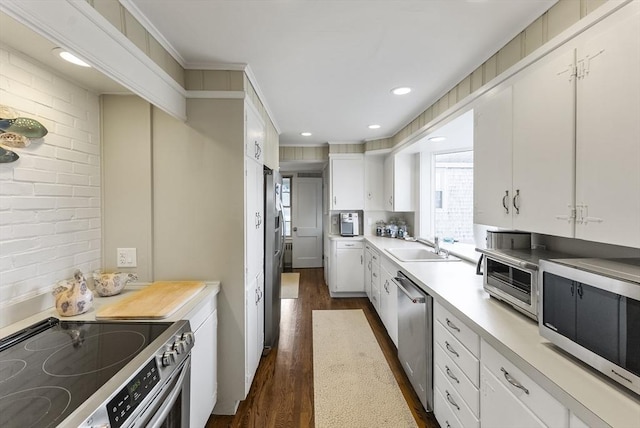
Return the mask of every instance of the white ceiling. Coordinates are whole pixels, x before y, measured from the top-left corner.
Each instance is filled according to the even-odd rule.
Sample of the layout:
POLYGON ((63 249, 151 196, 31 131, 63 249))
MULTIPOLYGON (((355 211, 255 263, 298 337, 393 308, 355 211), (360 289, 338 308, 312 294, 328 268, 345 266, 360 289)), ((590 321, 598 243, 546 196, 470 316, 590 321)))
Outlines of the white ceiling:
POLYGON ((354 142, 392 136, 470 73, 556 2, 552 0, 237 0, 125 0, 124 4, 133 4, 164 37, 180 57, 180 61, 188 68, 204 68, 226 64, 248 64, 265 98, 269 111, 280 132, 281 145, 322 144, 328 142, 354 142), (401 97, 391 95, 389 90, 399 86, 411 86, 414 92, 401 97), (302 131, 313 132, 312 137, 300 137, 302 131), (367 129, 370 124, 382 125, 378 130, 367 129))

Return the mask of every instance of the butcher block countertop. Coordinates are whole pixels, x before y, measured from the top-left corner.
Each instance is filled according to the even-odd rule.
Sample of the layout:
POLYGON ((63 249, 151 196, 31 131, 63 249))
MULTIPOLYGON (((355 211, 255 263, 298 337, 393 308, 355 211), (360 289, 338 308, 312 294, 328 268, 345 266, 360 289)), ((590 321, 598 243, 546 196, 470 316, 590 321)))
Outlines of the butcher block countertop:
MULTIPOLYGON (((5 337, 13 333, 49 317, 54 317, 64 321, 96 321, 96 316, 102 309, 116 304, 121 301, 129 299, 133 295, 150 287, 152 283, 128 283, 120 294, 114 296, 102 297, 95 295, 93 308, 82 314, 70 317, 64 317, 60 316, 54 307, 27 317, 17 322, 0 329, 0 337, 5 337)), ((155 319, 157 321, 173 322, 183 319, 188 319, 188 315, 198 308, 205 301, 218 294, 220 289, 220 281, 206 281, 198 283, 203 285, 195 294, 185 301, 171 314, 164 318, 155 319)), ((145 320, 154 321, 154 319, 145 319, 145 320)))
POLYGON ((205 283, 201 281, 158 281, 111 304, 102 306, 96 313, 96 319, 100 320, 125 319, 164 319, 172 315, 205 287, 205 283))

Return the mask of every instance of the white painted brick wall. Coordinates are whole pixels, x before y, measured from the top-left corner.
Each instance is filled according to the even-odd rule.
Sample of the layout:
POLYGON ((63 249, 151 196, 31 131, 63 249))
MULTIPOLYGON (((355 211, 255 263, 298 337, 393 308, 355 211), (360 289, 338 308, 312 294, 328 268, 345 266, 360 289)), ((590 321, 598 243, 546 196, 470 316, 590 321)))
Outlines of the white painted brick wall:
POLYGON ((15 149, 21 158, 16 162, 0 165, 0 326, 4 325, 1 308, 38 296, 49 295, 56 281, 71 278, 75 269, 80 269, 87 275, 101 265, 100 148, 99 100, 98 96, 66 80, 44 66, 19 53, 0 45, 0 103, 14 108, 22 116, 36 119, 45 125, 49 132, 42 142, 35 142, 25 149, 15 149))

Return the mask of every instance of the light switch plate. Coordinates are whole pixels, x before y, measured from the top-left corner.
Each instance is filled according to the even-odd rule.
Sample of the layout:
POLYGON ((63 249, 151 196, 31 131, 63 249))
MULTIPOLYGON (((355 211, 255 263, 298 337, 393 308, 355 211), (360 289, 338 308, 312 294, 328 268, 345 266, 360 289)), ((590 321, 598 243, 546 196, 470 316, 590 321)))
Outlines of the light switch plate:
POLYGON ((136 248, 117 248, 117 267, 137 267, 137 261, 136 248))

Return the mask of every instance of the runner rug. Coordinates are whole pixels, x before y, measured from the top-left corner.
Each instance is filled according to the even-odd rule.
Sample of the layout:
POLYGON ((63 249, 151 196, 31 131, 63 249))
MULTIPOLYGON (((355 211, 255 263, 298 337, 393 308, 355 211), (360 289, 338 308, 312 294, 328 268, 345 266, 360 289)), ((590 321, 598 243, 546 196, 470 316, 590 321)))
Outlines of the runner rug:
POLYGON ((294 273, 288 272, 281 274, 281 284, 280 299, 298 299, 300 273, 294 273))
POLYGON ((313 330, 313 355, 315 428, 348 428, 417 427, 416 423, 370 326, 362 310, 314 310, 312 314, 313 330))

